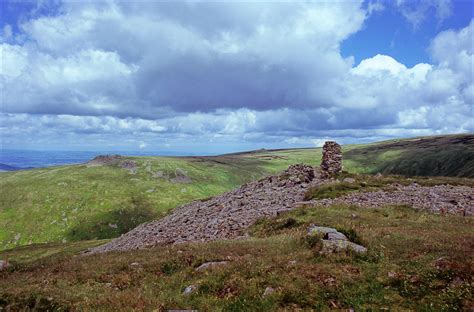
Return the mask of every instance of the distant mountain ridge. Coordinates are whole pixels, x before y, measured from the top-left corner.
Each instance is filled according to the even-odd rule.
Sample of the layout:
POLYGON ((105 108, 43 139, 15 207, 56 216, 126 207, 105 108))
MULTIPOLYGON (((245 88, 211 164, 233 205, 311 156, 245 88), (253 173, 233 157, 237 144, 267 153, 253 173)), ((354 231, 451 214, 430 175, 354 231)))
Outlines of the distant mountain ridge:
POLYGON ((28 167, 24 168, 20 167, 12 166, 6 164, 0 163, 0 171, 11 171, 26 170, 34 168, 32 167, 28 167))

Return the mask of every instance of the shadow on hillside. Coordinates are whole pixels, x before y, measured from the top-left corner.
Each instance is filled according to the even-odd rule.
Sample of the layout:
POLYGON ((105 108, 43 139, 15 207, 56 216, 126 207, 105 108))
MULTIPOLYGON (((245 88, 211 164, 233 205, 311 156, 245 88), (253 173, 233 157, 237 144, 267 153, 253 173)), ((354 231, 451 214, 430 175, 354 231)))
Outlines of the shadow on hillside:
POLYGON ((66 235, 66 239, 69 241, 74 241, 100 239, 113 238, 129 231, 140 224, 157 218, 157 215, 152 208, 152 204, 144 196, 138 195, 132 195, 129 206, 122 209, 100 213, 92 217, 85 220, 81 220, 75 227, 71 228, 66 235))
POLYGON ((362 166, 367 168, 367 173, 375 173, 379 172, 387 174, 397 174, 411 176, 443 176, 474 177, 474 136, 467 135, 462 137, 431 138, 376 145, 348 151, 344 156, 362 166), (388 151, 400 151, 398 155, 389 159, 384 159, 384 154, 388 151))

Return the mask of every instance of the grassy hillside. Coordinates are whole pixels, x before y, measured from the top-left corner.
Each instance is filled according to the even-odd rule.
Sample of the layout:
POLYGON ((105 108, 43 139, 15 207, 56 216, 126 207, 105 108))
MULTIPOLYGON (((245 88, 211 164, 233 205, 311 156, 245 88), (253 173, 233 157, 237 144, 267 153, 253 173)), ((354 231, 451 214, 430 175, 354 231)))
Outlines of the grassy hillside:
POLYGON ((0 272, 0 309, 22 310, 26 308, 42 310, 100 310, 104 311, 137 310, 197 309, 201 311, 267 311, 353 309, 357 311, 373 310, 468 311, 472 309, 474 254, 473 218, 427 214, 404 207, 387 206, 376 209, 359 209, 343 205, 324 208, 302 208, 269 220, 262 220, 249 230, 250 239, 170 246, 130 252, 119 252, 82 257, 74 256, 78 251, 101 243, 96 241, 28 246, 0 252, 0 258, 9 258, 12 264, 8 271, 0 272), (310 223, 334 227, 348 234, 351 239, 368 247, 368 253, 364 255, 346 253, 334 255, 321 255, 318 241, 305 239, 305 234, 310 223), (195 271, 197 267, 206 261, 229 261, 226 265, 203 271, 195 271), (194 284, 197 289, 189 295, 183 295, 183 289, 194 284), (275 291, 267 296, 262 295, 268 286, 275 291))
POLYGON ((355 172, 374 173, 380 172, 388 174, 396 174, 416 176, 443 176, 474 177, 474 135, 452 135, 448 136, 426 137, 401 140, 395 140, 360 146, 350 147, 344 154, 346 160, 345 165, 351 170, 355 172))
MULTIPOLYGON (((137 163, 137 172, 133 173, 116 165, 89 167, 85 165, 63 166, 25 171, 0 173, 0 249, 35 243, 104 239, 118 236, 141 223, 159 217, 175 207, 193 200, 216 195, 232 189, 244 183, 285 169, 291 164, 303 162, 315 166, 320 165, 321 149, 299 149, 295 150, 260 151, 212 157, 127 157, 137 163), (173 181, 177 171, 183 172, 191 179, 191 183, 177 183, 173 181)), ((392 173, 446 175, 474 177, 474 150, 473 135, 393 141, 366 145, 350 145, 344 147, 344 168, 351 172, 375 173, 379 171, 392 173)))
POLYGON ((247 155, 212 157, 173 158, 167 157, 139 157, 125 158, 137 162, 137 172, 133 174, 128 170, 115 165, 99 166, 74 165, 14 172, 1 174, 0 187, 0 245, 2 249, 24 244, 58 241, 74 241, 87 239, 116 237, 141 223, 156 218, 177 206, 196 199, 217 195, 268 174, 283 170, 291 163, 303 162, 316 164, 319 155, 313 151, 296 151, 285 156, 275 156, 247 155), (187 177, 191 179, 191 183, 182 183, 173 181, 177 170, 184 172, 187 177))

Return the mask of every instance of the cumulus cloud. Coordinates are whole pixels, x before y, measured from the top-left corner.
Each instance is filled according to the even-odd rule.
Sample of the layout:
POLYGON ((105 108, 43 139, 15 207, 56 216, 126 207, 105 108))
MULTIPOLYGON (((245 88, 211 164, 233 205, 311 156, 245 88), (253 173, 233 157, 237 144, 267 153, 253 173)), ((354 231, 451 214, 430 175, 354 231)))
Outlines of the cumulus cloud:
POLYGON ((170 111, 187 112, 246 107, 260 110, 291 106, 307 106, 328 105, 329 94, 325 94, 330 80, 336 79, 350 68, 352 61, 341 58, 339 51, 340 42, 360 29, 367 13, 361 8, 361 0, 348 3, 252 3, 247 6, 219 3, 143 3, 139 5, 131 3, 66 3, 61 13, 55 16, 46 16, 24 22, 20 25, 26 39, 19 45, 4 44, 1 49, 4 57, 13 61, 11 66, 17 70, 4 73, 12 79, 3 79, 2 84, 7 93, 3 109, 8 112, 67 113, 116 115, 155 118, 170 111), (21 70, 23 64, 28 64, 28 71, 21 70))
MULTIPOLYGON (((368 139, 474 130, 472 113, 473 97, 473 22, 463 29, 444 31, 434 38, 428 50, 433 61, 408 67, 390 56, 379 54, 355 64, 352 57, 344 58, 340 52, 340 44, 363 27, 370 14, 385 9, 377 0, 365 5, 362 1, 301 3, 250 3, 244 6, 232 3, 205 2, 163 3, 104 2, 64 2, 55 14, 21 21, 19 35, 4 29, 0 46, 2 58, 0 73, 2 135, 15 138, 20 133, 51 135, 67 132, 77 139, 80 135, 94 139, 107 137, 128 136, 141 148, 170 144, 168 140, 214 142, 269 142, 294 146, 314 145, 329 137, 347 141, 363 138, 368 139)), ((440 20, 449 14, 449 2, 432 0, 428 6, 439 11, 440 20)), ((404 0, 396 3, 401 9, 408 5, 404 0)))

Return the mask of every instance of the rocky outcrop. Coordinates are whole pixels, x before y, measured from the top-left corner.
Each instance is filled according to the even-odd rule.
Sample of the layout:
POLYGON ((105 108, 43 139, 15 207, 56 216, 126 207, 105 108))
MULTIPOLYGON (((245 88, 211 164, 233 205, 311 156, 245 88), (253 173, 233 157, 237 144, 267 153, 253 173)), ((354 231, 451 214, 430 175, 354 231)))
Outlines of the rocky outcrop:
POLYGON ((327 227, 317 226, 313 224, 308 228, 308 235, 319 235, 322 239, 322 248, 320 252, 322 254, 327 254, 336 253, 344 251, 350 251, 358 253, 366 253, 367 249, 363 246, 350 242, 348 238, 342 233, 333 228, 327 227))
POLYGON ((188 177, 186 172, 183 169, 177 168, 175 170, 175 177, 170 179, 170 182, 178 184, 185 184, 192 183, 192 182, 191 178, 188 177))
POLYGON ((119 155, 98 155, 87 163, 88 166, 94 166, 109 165, 113 165, 118 164, 120 160, 122 160, 123 157, 119 155))
POLYGON ((326 141, 323 147, 322 156, 322 161, 320 166, 323 173, 327 174, 327 176, 331 176, 338 173, 342 172, 342 155, 341 146, 337 143, 333 141, 326 141))
POLYGON ((267 177, 257 181, 248 183, 235 190, 207 200, 197 201, 177 208, 167 216, 159 220, 143 224, 105 245, 91 249, 87 253, 97 253, 115 250, 129 250, 167 244, 237 238, 244 235, 244 230, 260 218, 276 216, 281 212, 290 210, 295 207, 295 203, 302 200, 308 187, 324 182, 315 176, 314 167, 302 164, 291 166, 280 175, 267 177))
POLYGON ((126 160, 120 163, 120 167, 127 170, 132 174, 136 174, 137 170, 138 170, 136 161, 131 160, 126 160))

